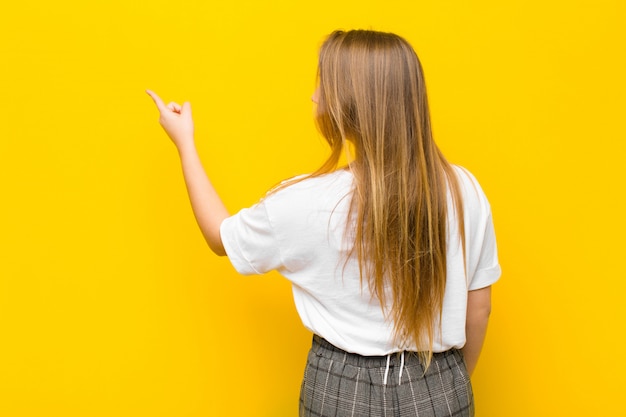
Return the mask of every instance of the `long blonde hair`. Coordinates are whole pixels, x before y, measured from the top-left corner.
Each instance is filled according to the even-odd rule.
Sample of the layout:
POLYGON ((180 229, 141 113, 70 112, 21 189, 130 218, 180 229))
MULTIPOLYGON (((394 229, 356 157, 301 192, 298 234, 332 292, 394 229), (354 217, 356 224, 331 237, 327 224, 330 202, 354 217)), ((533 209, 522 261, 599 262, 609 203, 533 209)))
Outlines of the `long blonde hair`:
POLYGON ((358 258, 362 283, 366 282, 383 307, 390 301, 391 309, 384 312, 394 324, 394 340, 401 346, 417 346, 427 364, 431 360, 436 324, 440 323, 446 279, 446 263, 448 200, 450 194, 457 216, 463 249, 465 253, 464 239, 463 206, 455 170, 446 160, 433 140, 423 71, 416 53, 407 41, 394 34, 360 30, 333 32, 322 45, 319 56, 317 125, 331 148, 331 156, 313 176, 332 171, 336 167, 347 141, 353 145, 355 159, 349 166, 355 177, 355 186, 350 215, 356 226, 352 255, 358 258))

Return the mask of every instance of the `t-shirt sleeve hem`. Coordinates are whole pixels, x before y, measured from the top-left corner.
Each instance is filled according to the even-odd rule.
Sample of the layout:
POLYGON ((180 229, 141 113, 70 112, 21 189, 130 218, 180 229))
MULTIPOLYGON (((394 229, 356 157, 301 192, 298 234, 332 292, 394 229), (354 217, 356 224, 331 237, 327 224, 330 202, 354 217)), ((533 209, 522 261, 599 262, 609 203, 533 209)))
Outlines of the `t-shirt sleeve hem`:
POLYGON ((485 288, 493 284, 498 281, 501 275, 501 269, 500 265, 496 265, 490 268, 477 271, 469 286, 468 290, 470 291, 485 288))
POLYGON ((243 258, 241 248, 236 239, 236 233, 233 233, 232 228, 236 227, 234 226, 235 217, 230 217, 222 221, 220 228, 221 239, 227 256, 233 267, 239 274, 248 275, 260 274, 250 263, 244 256, 243 258))

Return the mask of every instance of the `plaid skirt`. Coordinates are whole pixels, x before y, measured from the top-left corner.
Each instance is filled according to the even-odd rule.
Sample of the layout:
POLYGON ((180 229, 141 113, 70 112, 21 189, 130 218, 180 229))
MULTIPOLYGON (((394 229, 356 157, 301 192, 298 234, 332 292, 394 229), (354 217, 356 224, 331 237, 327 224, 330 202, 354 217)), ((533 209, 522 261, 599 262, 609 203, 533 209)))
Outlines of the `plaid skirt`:
POLYGON ((461 352, 456 349, 434 354, 430 365, 426 373, 418 356, 414 353, 393 354, 386 356, 364 356, 348 353, 334 346, 319 336, 314 336, 312 347, 309 353, 301 389, 299 412, 300 417, 339 417, 343 416, 358 417, 437 417, 441 416, 452 417, 474 416, 473 394, 470 381, 461 352))

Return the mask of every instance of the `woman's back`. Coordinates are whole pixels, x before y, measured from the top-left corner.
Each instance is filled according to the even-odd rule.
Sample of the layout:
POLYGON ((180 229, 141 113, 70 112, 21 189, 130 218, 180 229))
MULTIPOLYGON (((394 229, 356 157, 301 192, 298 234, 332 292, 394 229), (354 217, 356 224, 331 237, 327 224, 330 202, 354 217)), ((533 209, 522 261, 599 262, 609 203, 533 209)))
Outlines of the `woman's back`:
MULTIPOLYGON (((393 322, 385 315, 378 299, 368 286, 367 280, 361 282, 358 262, 354 256, 350 257, 354 224, 346 231, 355 180, 349 170, 339 170, 334 172, 295 183, 272 193, 255 206, 243 210, 222 223, 222 241, 232 264, 241 274, 256 274, 277 270, 292 282, 295 303, 303 323, 308 329, 343 350, 364 355, 383 355, 404 350, 417 351, 417 346, 399 346, 393 339, 393 322)), ((468 289, 487 287, 499 276, 499 271, 489 205, 477 182, 466 170, 456 168, 462 187, 465 210, 466 267, 454 216, 450 220, 450 246, 447 253, 448 273, 443 304, 441 339, 438 330, 434 345, 434 352, 463 347, 465 340, 465 318, 468 289)), ((387 311, 392 307, 388 300, 387 311)))

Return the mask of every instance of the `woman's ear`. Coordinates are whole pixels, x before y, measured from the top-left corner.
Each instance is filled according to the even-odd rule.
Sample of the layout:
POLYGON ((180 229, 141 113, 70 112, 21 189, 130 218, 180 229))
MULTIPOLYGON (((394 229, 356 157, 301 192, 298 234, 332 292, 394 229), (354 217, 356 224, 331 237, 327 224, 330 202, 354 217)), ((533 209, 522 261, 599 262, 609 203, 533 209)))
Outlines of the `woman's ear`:
POLYGON ((319 99, 320 89, 319 84, 314 91, 312 96, 311 99, 315 104, 317 104, 319 103, 319 99))

